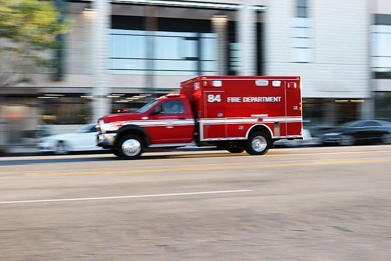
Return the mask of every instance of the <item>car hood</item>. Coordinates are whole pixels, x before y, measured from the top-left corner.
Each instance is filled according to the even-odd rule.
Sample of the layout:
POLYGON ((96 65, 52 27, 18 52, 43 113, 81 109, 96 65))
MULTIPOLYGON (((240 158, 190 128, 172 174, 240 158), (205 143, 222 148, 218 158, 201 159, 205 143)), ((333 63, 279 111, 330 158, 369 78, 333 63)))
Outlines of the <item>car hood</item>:
POLYGON ((43 142, 41 141, 54 140, 63 140, 75 138, 80 136, 83 133, 79 133, 75 132, 73 133, 69 133, 53 135, 44 137, 39 141, 43 142))
POLYGON ((145 115, 141 113, 123 113, 119 114, 113 114, 107 115, 99 119, 104 121, 104 123, 108 123, 120 121, 141 120, 140 119, 145 115))
POLYGON ((327 130, 329 131, 323 133, 323 135, 331 135, 335 134, 339 133, 338 134, 346 132, 346 129, 344 128, 333 128, 335 129, 327 130))

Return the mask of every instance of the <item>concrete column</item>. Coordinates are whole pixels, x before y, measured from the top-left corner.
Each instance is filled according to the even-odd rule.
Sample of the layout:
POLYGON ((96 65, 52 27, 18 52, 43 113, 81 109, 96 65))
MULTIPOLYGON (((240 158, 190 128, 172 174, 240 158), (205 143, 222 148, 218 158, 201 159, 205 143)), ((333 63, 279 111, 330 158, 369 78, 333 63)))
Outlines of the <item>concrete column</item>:
POLYGON ((239 48, 240 65, 239 68, 239 75, 256 75, 256 60, 257 54, 256 50, 257 46, 256 39, 256 11, 250 7, 252 6, 244 3, 238 11, 237 28, 238 41, 240 45, 239 48))
POLYGON ((227 73, 227 45, 228 40, 227 35, 227 23, 228 21, 227 16, 223 15, 214 15, 212 19, 212 25, 213 31, 217 36, 217 74, 222 75, 226 75, 227 73))
POLYGON ((333 99, 324 99, 323 102, 322 110, 323 112, 323 117, 322 122, 328 125, 334 125, 338 122, 336 122, 337 118, 337 110, 336 106, 337 106, 333 99))
POLYGON ((91 121, 94 122, 99 118, 111 112, 111 100, 107 96, 110 92, 110 82, 108 68, 108 63, 109 49, 108 49, 111 24, 110 16, 111 14, 111 0, 95 0, 92 4, 95 13, 92 19, 93 19, 91 30, 93 32, 92 39, 93 39, 91 47, 93 51, 92 60, 93 89, 92 92, 93 98, 92 113, 92 117, 91 121))
POLYGON ((375 118, 375 103, 374 98, 368 98, 370 99, 365 99, 365 101, 364 102, 360 104, 360 118, 363 119, 371 119, 375 118))

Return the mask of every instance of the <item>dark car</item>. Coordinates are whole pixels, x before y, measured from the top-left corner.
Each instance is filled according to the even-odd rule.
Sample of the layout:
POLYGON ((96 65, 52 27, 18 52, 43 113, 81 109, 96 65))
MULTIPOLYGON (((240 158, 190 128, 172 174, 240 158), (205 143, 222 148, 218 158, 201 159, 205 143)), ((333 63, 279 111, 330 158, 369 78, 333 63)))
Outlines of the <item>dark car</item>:
POLYGON ((348 146, 358 144, 371 144, 376 143, 391 144, 391 122, 386 121, 382 120, 357 120, 359 121, 348 122, 339 126, 334 129, 324 133, 321 136, 321 144, 335 144, 348 146))

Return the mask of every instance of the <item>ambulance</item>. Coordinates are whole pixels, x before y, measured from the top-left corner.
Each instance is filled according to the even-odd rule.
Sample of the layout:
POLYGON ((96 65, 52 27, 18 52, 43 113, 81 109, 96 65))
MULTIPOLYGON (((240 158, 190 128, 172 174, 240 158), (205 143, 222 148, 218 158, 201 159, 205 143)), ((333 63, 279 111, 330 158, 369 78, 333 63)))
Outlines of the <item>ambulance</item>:
POLYGON ((302 111, 301 80, 300 76, 198 76, 180 83, 180 91, 176 93, 170 93, 155 99, 133 113, 110 114, 100 118, 96 127, 99 132, 97 136, 97 146, 110 150, 115 155, 123 159, 138 159, 144 151, 153 148, 163 148, 170 149, 191 145, 200 147, 205 146, 215 146, 233 153, 241 153, 246 152, 250 155, 263 155, 272 147, 274 142, 280 139, 302 139, 302 111))

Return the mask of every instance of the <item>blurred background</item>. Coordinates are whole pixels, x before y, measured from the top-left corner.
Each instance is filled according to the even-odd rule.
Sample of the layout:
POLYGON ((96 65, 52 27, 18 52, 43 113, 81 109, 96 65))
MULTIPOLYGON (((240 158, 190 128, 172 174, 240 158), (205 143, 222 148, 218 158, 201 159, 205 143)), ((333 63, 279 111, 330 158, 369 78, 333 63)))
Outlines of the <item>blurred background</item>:
POLYGON ((305 125, 318 126, 333 126, 344 122, 361 119, 380 119, 391 120, 391 1, 387 0, 218 0, 182 1, 160 0, 57 0, 49 1, 27 0, 0 0, 0 147, 18 144, 34 144, 38 138, 45 135, 65 133, 87 123, 96 122, 99 117, 109 113, 134 111, 153 98, 179 89, 179 82, 197 75, 298 75, 302 77, 303 113, 305 125))

